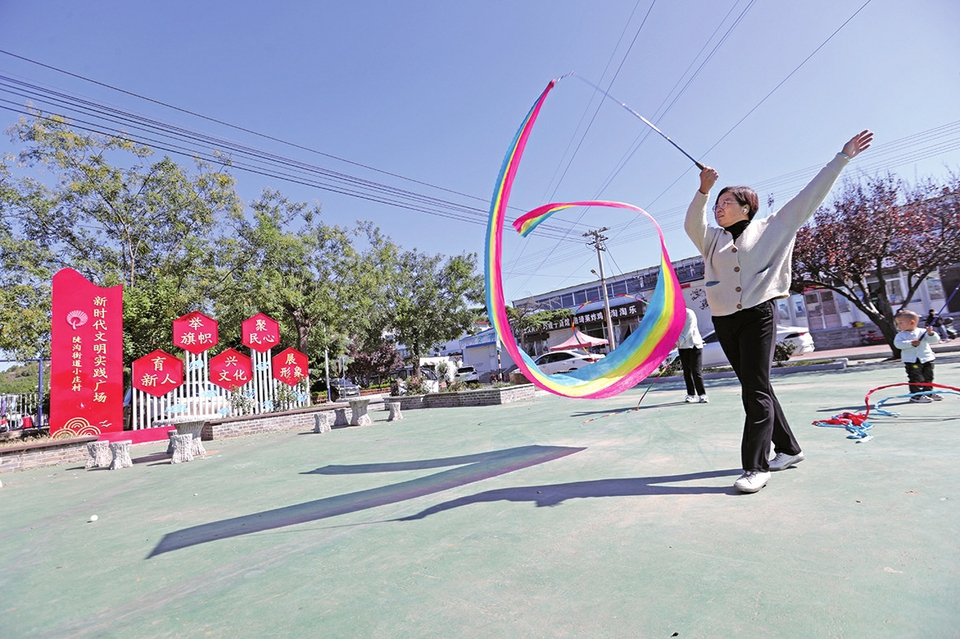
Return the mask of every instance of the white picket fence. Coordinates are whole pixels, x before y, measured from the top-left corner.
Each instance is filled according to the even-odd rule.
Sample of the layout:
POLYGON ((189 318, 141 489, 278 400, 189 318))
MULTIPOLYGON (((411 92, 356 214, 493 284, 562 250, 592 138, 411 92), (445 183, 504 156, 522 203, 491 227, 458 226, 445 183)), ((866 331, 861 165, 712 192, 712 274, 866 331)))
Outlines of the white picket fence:
POLYGON ((276 412, 310 405, 309 379, 304 379, 297 386, 292 387, 273 378, 271 356, 270 351, 262 353, 251 351, 253 373, 252 380, 236 391, 228 391, 209 381, 209 366, 206 352, 199 354, 186 353, 184 384, 160 398, 133 388, 131 399, 131 427, 135 430, 166 426, 178 422, 276 412))

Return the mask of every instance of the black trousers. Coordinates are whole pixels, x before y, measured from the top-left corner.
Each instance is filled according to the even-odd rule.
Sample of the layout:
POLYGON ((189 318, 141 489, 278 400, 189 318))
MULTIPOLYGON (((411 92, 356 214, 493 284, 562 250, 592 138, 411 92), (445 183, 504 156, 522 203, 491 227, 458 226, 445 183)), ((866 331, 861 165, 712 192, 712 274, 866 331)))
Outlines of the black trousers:
POLYGON ((797 454, 802 451, 789 426, 773 390, 770 379, 776 335, 775 300, 770 300, 757 306, 739 311, 729 316, 713 317, 714 327, 720 343, 740 382, 742 402, 746 413, 741 449, 742 467, 744 471, 767 471, 771 441, 777 453, 797 454))
POLYGON ((701 367, 702 369, 702 349, 696 348, 682 348, 678 350, 683 372, 687 395, 706 395, 704 388, 701 367))
POLYGON ((934 379, 934 364, 932 360, 924 363, 918 362, 909 362, 905 363, 905 367, 910 384, 909 388, 911 393, 918 393, 926 391, 933 391, 934 387, 917 385, 921 383, 932 383, 934 379))

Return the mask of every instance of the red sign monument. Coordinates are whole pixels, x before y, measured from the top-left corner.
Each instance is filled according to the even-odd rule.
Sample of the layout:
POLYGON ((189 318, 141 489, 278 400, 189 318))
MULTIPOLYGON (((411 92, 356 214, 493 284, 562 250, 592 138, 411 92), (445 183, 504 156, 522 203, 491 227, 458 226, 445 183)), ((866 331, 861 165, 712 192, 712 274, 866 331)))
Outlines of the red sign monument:
POLYGON ((280 336, 278 322, 263 313, 259 313, 242 322, 242 343, 252 350, 259 352, 265 352, 278 345, 280 336))
POLYGON ((291 386, 295 386, 302 380, 308 377, 309 372, 308 367, 308 359, 303 353, 293 348, 287 348, 272 359, 273 378, 291 386))
POLYGON ((210 369, 210 382, 228 390, 233 390, 250 382, 252 378, 252 363, 250 357, 230 348, 210 359, 209 365, 210 369))
POLYGON ((161 397, 183 384, 184 376, 184 366, 182 360, 162 350, 157 350, 134 361, 132 365, 132 386, 137 389, 157 397, 161 397))
POLYGON ((218 343, 218 322, 198 311, 194 311, 173 321, 173 339, 176 346, 197 355, 202 353, 218 343))
POLYGON ((118 431, 123 430, 123 377, 122 286, 107 288, 96 286, 73 269, 63 269, 53 276, 52 318, 50 434, 55 437, 68 437, 118 431))

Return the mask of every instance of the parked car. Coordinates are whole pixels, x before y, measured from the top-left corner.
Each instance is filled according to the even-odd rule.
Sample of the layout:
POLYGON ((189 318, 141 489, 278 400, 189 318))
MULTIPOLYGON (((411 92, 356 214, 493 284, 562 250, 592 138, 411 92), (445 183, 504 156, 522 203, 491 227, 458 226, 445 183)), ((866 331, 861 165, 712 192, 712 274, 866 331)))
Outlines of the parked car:
POLYGON ((534 359, 534 362, 543 373, 550 374, 563 373, 578 369, 591 363, 595 362, 604 357, 602 354, 594 354, 576 350, 561 350, 545 353, 534 359))
POLYGON ((790 342, 794 344, 795 348, 792 354, 796 355, 815 352, 815 345, 813 339, 807 328, 794 326, 777 326, 777 342, 790 342))
POLYGON ((462 366, 457 369, 455 381, 460 382, 464 382, 479 381, 479 375, 474 366, 462 366))
MULTIPOLYGON (((806 328, 794 326, 778 326, 776 342, 789 342, 794 344, 795 349, 791 355, 796 355, 813 352, 815 348, 813 340, 806 328)), ((721 347, 717 335, 713 330, 703 335, 704 346, 702 356, 702 368, 728 366, 729 362, 721 347)), ((678 356, 678 351, 675 347, 670 353, 665 361, 670 362, 678 356)))
POLYGON ((328 389, 330 401, 339 401, 355 397, 360 397, 361 391, 359 386, 349 379, 345 378, 335 378, 330 380, 328 389))
MULTIPOLYGON (((437 376, 433 369, 421 367, 420 372, 420 376, 424 381, 428 392, 434 393, 439 392, 439 381, 437 376)), ((406 382, 406 380, 413 376, 413 365, 407 365, 390 373, 390 377, 406 382)))

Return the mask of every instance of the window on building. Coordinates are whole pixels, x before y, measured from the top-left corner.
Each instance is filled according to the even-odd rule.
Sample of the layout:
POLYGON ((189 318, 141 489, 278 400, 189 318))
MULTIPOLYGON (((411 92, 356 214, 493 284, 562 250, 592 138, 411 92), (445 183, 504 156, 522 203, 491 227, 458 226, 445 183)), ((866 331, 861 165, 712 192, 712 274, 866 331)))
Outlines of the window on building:
POLYGON ((575 306, 574 297, 575 296, 571 293, 561 295, 561 302, 562 308, 571 308, 575 306))
POLYGON ((788 299, 777 299, 777 305, 779 318, 779 322, 786 324, 789 324, 791 320, 790 316, 789 303, 788 299))
POLYGON ((600 289, 595 287, 595 288, 588 289, 585 291, 587 300, 597 300, 601 299, 600 289))
POLYGON ((626 294, 627 290, 626 281, 620 281, 612 284, 613 285, 608 285, 608 290, 610 295, 626 294))
POLYGON ((929 297, 932 300, 936 299, 941 300, 945 298, 942 282, 938 275, 932 275, 927 277, 926 284, 929 297))
POLYGON ((798 294, 791 295, 791 301, 795 310, 796 317, 805 317, 806 315, 803 298, 803 296, 798 294))
MULTIPOLYGON (((893 305, 902 304, 904 299, 903 294, 903 290, 900 279, 893 275, 890 279, 885 282, 888 301, 893 305)), ((870 292, 870 298, 875 307, 879 305, 877 293, 880 284, 874 280, 868 280, 868 284, 870 292)))
POLYGON ((891 304, 901 304, 904 300, 901 282, 897 279, 886 282, 886 287, 888 298, 891 304))
POLYGON ((584 304, 587 300, 586 291, 581 290, 574 293, 574 301, 577 306, 584 304))
POLYGON ((850 312, 850 304, 848 299, 844 296, 838 293, 834 296, 836 301, 838 310, 841 313, 845 313, 850 312))

